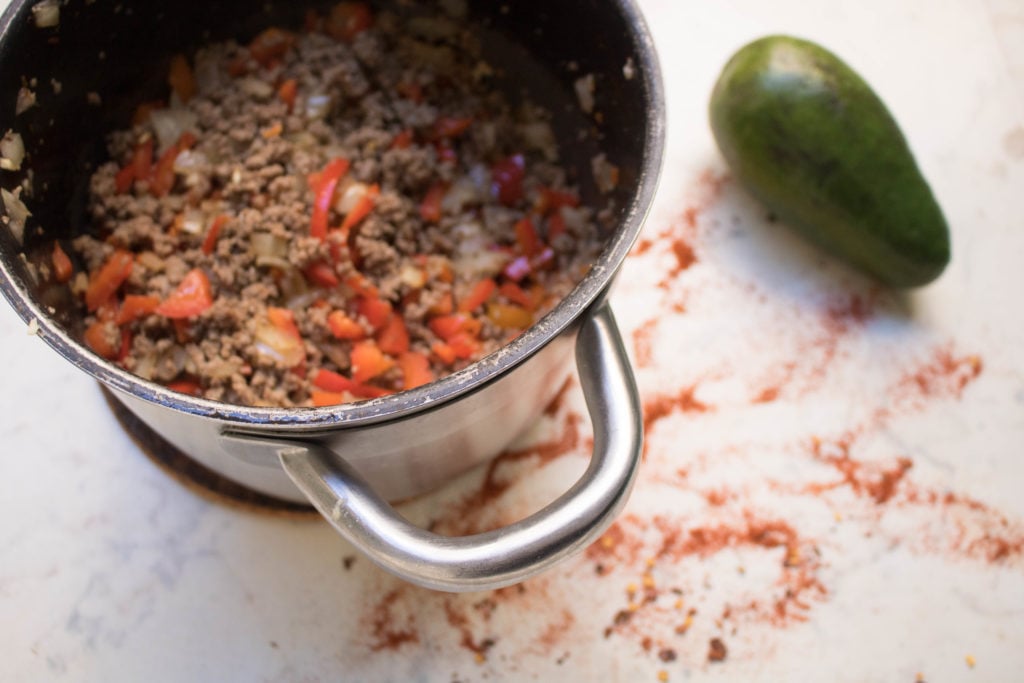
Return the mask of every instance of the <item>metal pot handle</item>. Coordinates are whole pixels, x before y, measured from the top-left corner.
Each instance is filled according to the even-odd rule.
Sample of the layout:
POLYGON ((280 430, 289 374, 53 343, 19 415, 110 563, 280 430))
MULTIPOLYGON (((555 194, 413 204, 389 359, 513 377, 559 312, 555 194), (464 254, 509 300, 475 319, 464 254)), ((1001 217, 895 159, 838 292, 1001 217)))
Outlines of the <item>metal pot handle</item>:
POLYGON ((489 532, 459 537, 441 536, 412 525, 383 500, 343 458, 316 443, 280 441, 277 455, 286 473, 337 531, 382 568, 412 583, 432 589, 457 592, 493 589, 523 581, 591 543, 603 532, 626 502, 638 469, 642 445, 641 413, 634 378, 610 306, 603 305, 583 322, 576 343, 576 361, 594 432, 593 456, 586 472, 567 492, 541 510, 514 524, 489 532))

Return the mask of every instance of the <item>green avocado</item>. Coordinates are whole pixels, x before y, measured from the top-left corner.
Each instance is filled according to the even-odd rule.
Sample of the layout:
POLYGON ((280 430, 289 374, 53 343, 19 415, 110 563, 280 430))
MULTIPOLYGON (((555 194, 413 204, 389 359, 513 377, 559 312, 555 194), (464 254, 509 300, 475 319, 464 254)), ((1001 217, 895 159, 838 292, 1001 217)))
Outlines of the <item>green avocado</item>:
POLYGON ((736 177, 778 217, 818 246, 891 287, 921 286, 939 277, 951 258, 948 225, 895 120, 870 86, 838 57, 815 43, 786 36, 770 36, 746 45, 724 66, 710 101, 710 121, 716 141, 736 177))

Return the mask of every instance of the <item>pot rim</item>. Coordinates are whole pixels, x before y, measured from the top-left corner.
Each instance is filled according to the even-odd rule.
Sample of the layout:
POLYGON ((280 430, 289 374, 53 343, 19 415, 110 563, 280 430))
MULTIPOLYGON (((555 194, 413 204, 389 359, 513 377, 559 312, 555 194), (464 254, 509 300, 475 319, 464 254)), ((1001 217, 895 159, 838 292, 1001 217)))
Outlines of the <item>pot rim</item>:
MULTIPOLYGON (((35 321, 38 335, 63 357, 110 388, 171 409, 199 417, 233 423, 237 427, 308 431, 336 426, 365 425, 406 417, 475 391, 523 363, 570 326, 607 292, 612 280, 637 239, 654 197, 662 166, 665 137, 665 100, 660 66, 650 30, 634 0, 614 0, 636 45, 634 57, 637 75, 642 81, 648 108, 643 144, 644 154, 633 195, 614 234, 586 276, 554 309, 513 341, 466 368, 422 387, 370 400, 321 408, 288 408, 239 406, 185 395, 139 377, 97 356, 55 323, 48 312, 34 301, 5 258, 0 258, 0 290, 27 325, 35 321)), ((13 0, 0 18, 0 40, 4 40, 24 6, 34 0, 13 0)))

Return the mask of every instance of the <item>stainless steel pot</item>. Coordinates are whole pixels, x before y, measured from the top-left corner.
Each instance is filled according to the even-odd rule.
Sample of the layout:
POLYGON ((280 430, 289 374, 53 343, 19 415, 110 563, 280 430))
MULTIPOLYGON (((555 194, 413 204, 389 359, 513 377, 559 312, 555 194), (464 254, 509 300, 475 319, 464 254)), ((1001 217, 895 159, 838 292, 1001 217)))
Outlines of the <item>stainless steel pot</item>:
POLYGON ((254 489, 289 500, 309 500, 339 532, 381 566, 410 581, 434 589, 459 591, 501 587, 531 576, 596 539, 623 506, 636 475, 642 442, 641 414, 631 369, 605 295, 638 233, 654 193, 664 137, 664 106, 659 68, 649 33, 632 0, 583 0, 548 3, 470 3, 469 14, 481 34, 487 58, 506 70, 511 91, 528 82, 532 96, 556 112, 555 128, 563 141, 563 153, 588 192, 589 161, 599 148, 621 167, 617 226, 588 275, 551 313, 500 351, 462 371, 418 389, 370 401, 324 409, 244 408, 185 396, 132 375, 91 353, 79 340, 81 323, 67 288, 38 279, 31 264, 45 260, 53 240, 86 230, 84 210, 88 173, 102 157, 104 132, 124 125, 136 102, 162 94, 167 56, 208 40, 231 36, 244 39, 268 24, 297 25, 308 3, 271 3, 256 13, 247 0, 192 2, 153 0, 131 11, 117 3, 62 3, 59 27, 38 29, 32 21, 32 0, 14 0, 0 20, 0 107, 4 126, 22 133, 29 153, 22 174, 7 173, 0 182, 8 190, 31 173, 30 218, 23 245, 0 227, 0 288, 17 311, 57 352, 113 390, 116 397, 163 437, 213 470, 254 489), (441 537, 410 525, 386 503, 423 493, 495 455, 538 418, 568 373, 574 355, 594 429, 594 453, 588 470, 561 498, 526 519, 497 531, 459 538, 441 537), (574 101, 572 82, 587 72, 597 74, 596 105, 600 119, 583 119, 574 101), (13 118, 18 89, 33 78, 39 105, 13 118), (581 127, 598 133, 575 142, 581 127))

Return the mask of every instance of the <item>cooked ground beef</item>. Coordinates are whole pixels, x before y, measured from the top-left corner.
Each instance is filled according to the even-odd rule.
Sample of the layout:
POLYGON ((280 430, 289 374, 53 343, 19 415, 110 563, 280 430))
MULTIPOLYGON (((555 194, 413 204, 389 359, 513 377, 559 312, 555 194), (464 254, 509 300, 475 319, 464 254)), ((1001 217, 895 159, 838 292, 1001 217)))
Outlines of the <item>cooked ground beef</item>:
POLYGON ((230 42, 208 45, 189 60, 172 59, 170 105, 140 105, 133 127, 109 135, 110 160, 93 174, 89 208, 95 230, 72 244, 91 276, 73 283, 88 308, 85 340, 95 350, 141 376, 186 392, 234 404, 289 407, 334 404, 411 388, 466 366, 507 342, 566 295, 586 271, 599 249, 593 208, 583 207, 558 160, 548 113, 529 103, 513 108, 491 85, 470 32, 445 23, 405 26, 392 14, 372 16, 360 5, 355 23, 333 11, 325 20, 312 17, 305 33, 270 28, 245 46, 230 42))

